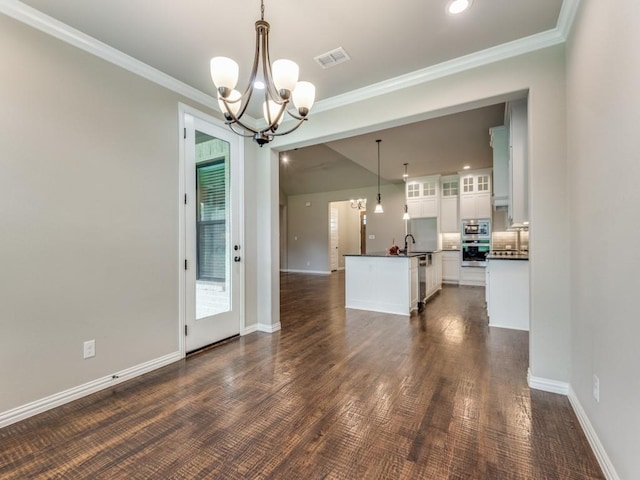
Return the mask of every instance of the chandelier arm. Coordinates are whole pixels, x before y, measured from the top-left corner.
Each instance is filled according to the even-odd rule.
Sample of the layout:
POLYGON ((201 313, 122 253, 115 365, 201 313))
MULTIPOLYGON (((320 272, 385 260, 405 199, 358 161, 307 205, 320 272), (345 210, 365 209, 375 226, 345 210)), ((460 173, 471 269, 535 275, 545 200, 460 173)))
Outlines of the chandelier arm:
POLYGON ((254 83, 257 76, 257 72, 259 64, 261 39, 263 34, 262 32, 265 28, 268 33, 269 24, 266 22, 256 22, 255 28, 256 30, 256 37, 254 58, 249 81, 245 90, 241 95, 240 99, 243 103, 237 115, 231 115, 236 122, 243 116, 250 102, 254 87, 254 83))
POLYGON ((290 133, 294 131, 299 128, 302 124, 303 122, 309 120, 306 118, 301 118, 297 124, 289 130, 287 131, 275 133, 275 132, 270 135, 275 136, 282 136, 290 133))
POLYGON ((265 89, 270 99, 280 105, 284 101, 277 90, 274 83, 271 65, 269 46, 269 36, 268 38, 269 31, 267 30, 262 39, 262 51, 263 73, 265 77, 265 89))
POLYGON ((246 134, 234 128, 234 124, 228 122, 226 123, 232 131, 234 133, 238 135, 246 138, 250 138, 253 137, 256 132, 254 132, 250 134, 246 134))
MULTIPOLYGON (((237 124, 243 128, 250 131, 254 134, 259 133, 258 131, 250 127, 241 121, 239 116, 234 115, 231 111, 227 111, 232 120, 228 120, 224 123, 227 124, 231 128, 233 124, 237 124)), ((229 110, 228 107, 224 106, 229 110)))

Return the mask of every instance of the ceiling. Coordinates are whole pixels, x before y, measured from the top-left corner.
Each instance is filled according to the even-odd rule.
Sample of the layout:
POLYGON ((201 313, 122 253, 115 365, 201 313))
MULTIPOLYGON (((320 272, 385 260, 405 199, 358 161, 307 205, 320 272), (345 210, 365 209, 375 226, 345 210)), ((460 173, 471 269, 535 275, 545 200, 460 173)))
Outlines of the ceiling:
MULTIPOLYGON (((265 19, 271 24, 270 47, 272 60, 290 57, 300 65, 301 78, 317 85, 316 101, 320 103, 337 96, 466 55, 555 29, 558 24, 563 0, 476 0, 468 11, 456 17, 444 12, 448 0, 398 0, 392 4, 378 0, 323 0, 265 0, 265 19), (352 60, 327 69, 320 68, 313 57, 342 46, 352 60)), ((129 0, 69 0, 53 2, 49 0, 24 0, 14 4, 30 6, 210 96, 216 95, 209 73, 209 59, 217 54, 234 58, 240 65, 240 84, 247 81, 254 48, 254 22, 260 18, 260 2, 256 0, 191 0, 183 2, 156 0, 151 8, 148 2, 133 2, 129 0)), ((488 143, 488 127, 501 123, 503 104, 379 132, 300 149, 290 153, 291 161, 288 168, 283 168, 283 188, 288 195, 305 187, 335 190, 344 183, 348 189, 376 179, 377 158, 375 138, 381 138, 381 174, 386 181, 399 181, 404 163, 408 162, 411 175, 458 171, 465 162, 475 167, 489 166, 491 152, 488 143), (335 175, 326 174, 327 186, 308 179, 319 180, 318 172, 334 171, 335 175), (298 175, 290 180, 285 175, 298 175)))

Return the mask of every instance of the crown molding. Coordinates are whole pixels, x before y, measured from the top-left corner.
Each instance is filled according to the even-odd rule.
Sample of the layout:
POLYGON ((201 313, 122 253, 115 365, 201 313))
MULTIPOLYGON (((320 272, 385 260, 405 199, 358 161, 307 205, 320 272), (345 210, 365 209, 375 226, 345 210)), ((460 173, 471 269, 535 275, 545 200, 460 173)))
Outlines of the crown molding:
POLYGON ((557 29, 562 35, 566 42, 568 38, 574 23, 580 4, 580 0, 564 0, 562 5, 557 24, 557 29))
POLYGON ((0 0, 0 12, 40 31, 98 57, 157 84, 187 98, 213 109, 219 111, 217 100, 213 97, 198 90, 134 58, 47 15, 17 0, 0 0))
MULTIPOLYGON (((382 95, 517 56, 564 43, 571 29, 581 0, 564 0, 561 9, 557 25, 554 29, 493 47, 361 88, 316 102, 313 109, 315 113, 334 109, 382 95)), ((43 13, 17 0, 0 0, 0 12, 17 20, 144 78, 185 97, 220 112, 217 102, 215 98, 140 61, 43 13)), ((261 120, 246 115, 247 125, 255 128, 261 126, 261 120)))
POLYGON ((393 78, 317 102, 313 109, 314 113, 329 110, 368 99, 378 96, 438 79, 468 70, 549 47, 564 43, 565 39, 558 29, 554 29, 493 47, 393 78))

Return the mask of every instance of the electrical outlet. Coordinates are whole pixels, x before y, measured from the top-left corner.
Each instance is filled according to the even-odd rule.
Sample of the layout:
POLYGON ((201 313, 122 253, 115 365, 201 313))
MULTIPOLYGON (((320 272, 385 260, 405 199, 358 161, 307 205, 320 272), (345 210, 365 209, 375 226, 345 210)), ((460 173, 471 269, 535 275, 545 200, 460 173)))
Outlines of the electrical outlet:
POLYGON ((95 340, 88 340, 90 341, 85 341, 83 347, 83 351, 84 359, 90 358, 95 356, 95 340))
POLYGON ((593 396, 595 400, 599 403, 600 389, 599 382, 599 378, 598 376, 594 374, 593 377, 593 396))
POLYGON ((375 235, 374 234, 370 234, 368 238, 372 240, 376 239, 375 238, 375 235))

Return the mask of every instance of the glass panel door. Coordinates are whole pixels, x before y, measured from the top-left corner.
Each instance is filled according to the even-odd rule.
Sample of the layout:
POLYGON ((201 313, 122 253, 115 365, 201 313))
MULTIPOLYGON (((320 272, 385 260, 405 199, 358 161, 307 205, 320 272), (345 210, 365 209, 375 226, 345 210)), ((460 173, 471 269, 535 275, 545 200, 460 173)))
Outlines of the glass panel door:
POLYGON ((239 137, 222 127, 185 113, 184 165, 185 191, 185 313, 186 335, 185 350, 189 352, 240 333, 240 294, 241 254, 239 238, 240 211, 239 206, 239 137))

